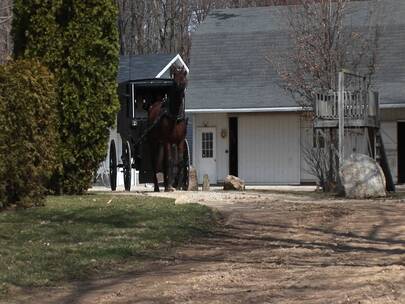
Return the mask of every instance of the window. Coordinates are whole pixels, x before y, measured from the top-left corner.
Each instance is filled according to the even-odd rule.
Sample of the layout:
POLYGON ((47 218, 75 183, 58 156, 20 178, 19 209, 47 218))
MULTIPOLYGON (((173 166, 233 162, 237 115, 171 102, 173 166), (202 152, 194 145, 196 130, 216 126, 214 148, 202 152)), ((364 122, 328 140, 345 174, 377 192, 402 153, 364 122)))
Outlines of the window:
POLYGON ((212 158, 213 156, 213 133, 211 132, 202 132, 202 158, 212 158))

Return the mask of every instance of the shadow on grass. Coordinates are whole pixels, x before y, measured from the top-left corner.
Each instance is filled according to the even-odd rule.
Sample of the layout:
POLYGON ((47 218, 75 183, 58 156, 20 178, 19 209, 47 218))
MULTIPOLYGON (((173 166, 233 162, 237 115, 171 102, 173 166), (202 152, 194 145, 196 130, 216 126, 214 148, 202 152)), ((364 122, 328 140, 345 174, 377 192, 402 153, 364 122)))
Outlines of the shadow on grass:
MULTIPOLYGON (((365 203, 338 208, 334 206, 296 205, 294 209, 288 208, 292 205, 286 202, 283 215, 270 208, 262 210, 260 215, 255 209, 232 212, 232 217, 224 228, 204 238, 194 241, 190 252, 178 253, 175 257, 154 251, 139 253, 138 258, 150 261, 167 260, 167 265, 174 265, 163 270, 163 265, 152 265, 143 271, 129 272, 122 276, 111 278, 103 282, 95 281, 76 285, 70 293, 58 299, 55 303, 79 303, 89 295, 108 293, 116 290, 120 284, 134 283, 145 275, 150 277, 162 275, 182 278, 195 272, 195 276, 202 275, 206 268, 210 273, 219 266, 223 272, 224 263, 238 269, 251 268, 261 270, 266 269, 270 272, 282 271, 283 267, 288 270, 288 278, 293 282, 300 282, 299 277, 305 269, 317 269, 321 278, 324 274, 323 282, 325 291, 338 293, 352 289, 361 289, 361 285, 345 279, 349 271, 351 276, 362 275, 367 281, 367 275, 375 273, 374 267, 405 266, 405 240, 397 232, 396 227, 405 227, 405 206, 395 204, 379 206, 375 203, 372 207, 365 203), (302 217, 309 221, 304 224, 296 220, 302 217), (333 267, 328 274, 327 267, 333 267), (347 225, 352 225, 349 233, 347 225)), ((175 299, 162 296, 158 290, 148 297, 134 295, 130 303, 138 303, 145 299, 158 303, 167 303, 175 299)), ((319 286, 311 286, 310 281, 300 283, 291 283, 286 290, 297 292, 305 291, 309 294, 319 292, 319 286)), ((189 297, 195 299, 199 296, 194 289, 190 289, 189 297)), ((220 295, 214 292, 205 296, 217 299, 220 295)), ((233 289, 238 290, 237 286, 232 285, 233 289)), ((260 291, 257 296, 264 295, 260 291)))
POLYGON ((46 207, 0 213, 0 284, 5 283, 23 287, 40 286, 50 286, 60 281, 79 280, 117 271, 116 264, 125 269, 125 262, 130 266, 137 266, 146 259, 147 254, 158 251, 168 252, 175 246, 197 237, 208 236, 216 224, 215 216, 209 208, 195 204, 176 206, 172 199, 94 196, 82 196, 80 197, 50 197, 46 207))
MULTIPOLYGON (((338 286, 339 274, 343 279, 349 270, 356 274, 366 268, 371 273, 377 271, 372 267, 405 266, 405 240, 403 236, 405 231, 405 205, 389 203, 382 204, 363 202, 337 206, 332 203, 323 205, 310 203, 302 204, 284 202, 261 209, 256 208, 232 209, 232 215, 226 219, 226 225, 216 232, 207 220, 204 225, 195 223, 205 217, 206 209, 199 209, 198 216, 190 216, 194 211, 182 208, 183 212, 168 213, 168 217, 161 218, 158 213, 144 218, 146 222, 157 216, 161 220, 149 226, 144 222, 138 223, 135 229, 140 229, 139 234, 146 233, 146 239, 153 239, 162 227, 172 235, 186 230, 188 235, 203 237, 194 241, 190 252, 173 254, 164 249, 129 251, 139 261, 167 261, 166 264, 151 264, 143 271, 130 271, 103 281, 98 280, 76 283, 70 293, 59 298, 52 303, 79 303, 90 294, 116 291, 116 286, 129 281, 133 283, 144 275, 157 277, 161 274, 172 276, 194 273, 199 274, 208 268, 212 270, 222 263, 231 264, 238 268, 249 267, 277 272, 285 268, 293 281, 305 269, 317 269, 321 276, 328 267, 333 267, 328 276, 334 276, 325 288, 338 292, 344 285, 338 286), (182 267, 161 268, 174 264, 182 267), (142 231, 147 225, 147 232, 142 231)), ((174 300, 163 296, 157 291, 147 299, 153 302, 169 302, 174 300)), ((299 293, 302 289, 310 290, 312 286, 298 285, 287 289, 295 288, 299 293)), ((109 222, 108 229, 123 229, 109 222)), ((147 298, 135 298, 130 303, 136 303, 147 298)), ((82 221, 89 222, 87 217, 79 217, 78 222, 82 221)), ((195 298, 194 290, 190 288, 190 297, 195 298)), ((117 254, 108 251, 106 255, 117 254)), ((210 296, 215 297, 214 292, 210 296)))

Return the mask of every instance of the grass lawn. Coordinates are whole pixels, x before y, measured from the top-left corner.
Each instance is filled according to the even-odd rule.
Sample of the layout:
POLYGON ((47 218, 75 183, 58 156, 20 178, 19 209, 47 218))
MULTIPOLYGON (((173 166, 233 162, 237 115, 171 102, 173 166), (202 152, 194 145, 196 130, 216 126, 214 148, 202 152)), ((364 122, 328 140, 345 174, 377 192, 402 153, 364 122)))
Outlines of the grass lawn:
POLYGON ((192 238, 207 235, 214 229, 216 221, 214 214, 209 208, 197 204, 175 205, 173 200, 167 199, 147 197, 96 195, 76 196, 48 197, 46 207, 24 210, 0 212, 0 297, 5 297, 12 286, 24 287, 47 286, 62 282, 85 279, 96 276, 100 276, 137 266, 149 256, 163 256, 174 246, 186 242, 192 238))

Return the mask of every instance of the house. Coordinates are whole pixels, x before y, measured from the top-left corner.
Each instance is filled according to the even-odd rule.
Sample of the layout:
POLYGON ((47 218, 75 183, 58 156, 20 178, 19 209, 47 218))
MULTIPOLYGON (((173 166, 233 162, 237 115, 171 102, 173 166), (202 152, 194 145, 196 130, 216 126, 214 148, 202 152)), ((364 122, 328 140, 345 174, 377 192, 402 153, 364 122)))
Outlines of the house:
MULTIPOLYGON (((297 104, 281 87, 278 75, 266 59, 272 49, 276 48, 280 51, 287 50, 289 46, 287 25, 283 20, 283 12, 286 6, 215 10, 197 30, 192 37, 191 62, 190 67, 193 72, 190 76, 187 98, 187 112, 192 115, 194 144, 193 149, 194 165, 197 169, 201 181, 203 174, 208 174, 212 183, 220 183, 226 175, 231 174, 239 176, 249 184, 298 184, 314 181, 314 177, 307 173, 302 146, 313 141, 313 132, 311 122, 303 118, 302 110, 297 104)), ((405 1, 391 0, 378 1, 378 9, 384 9, 389 16, 381 20, 382 30, 379 42, 376 78, 376 85, 379 92, 382 119, 381 130, 391 170, 396 181, 405 183, 405 18, 405 1)), ((352 14, 348 19, 354 26, 359 25, 370 4, 366 2, 351 2, 348 10, 352 14)))
MULTIPOLYGON (((179 67, 185 67, 186 71, 190 71, 180 55, 172 54, 151 54, 149 55, 141 55, 121 56, 120 59, 117 81, 119 83, 131 80, 137 80, 159 78, 170 78, 170 68, 173 64, 179 67)), ((122 140, 116 129, 116 127, 110 130, 109 142, 114 139, 117 151, 117 159, 119 164, 122 163, 121 157, 122 153, 122 140)), ((108 175, 109 163, 109 151, 105 160, 102 164, 99 170, 99 175, 108 175)), ((124 186, 123 174, 119 171, 117 179, 117 186, 124 186)), ((137 172, 133 169, 131 181, 134 187, 137 183, 137 172)), ((191 124, 188 132, 191 141, 192 128, 191 130, 191 124)))

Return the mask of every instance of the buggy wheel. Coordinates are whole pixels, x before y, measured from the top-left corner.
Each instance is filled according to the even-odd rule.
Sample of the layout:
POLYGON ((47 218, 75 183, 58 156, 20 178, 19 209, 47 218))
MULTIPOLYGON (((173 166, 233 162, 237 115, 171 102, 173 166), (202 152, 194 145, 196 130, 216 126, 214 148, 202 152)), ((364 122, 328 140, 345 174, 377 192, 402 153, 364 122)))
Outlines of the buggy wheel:
POLYGON ((189 178, 190 160, 190 156, 189 145, 187 140, 185 140, 184 150, 183 155, 183 167, 179 169, 182 170, 183 170, 183 181, 181 181, 181 188, 186 191, 188 190, 189 182, 189 178))
POLYGON ((110 143, 109 158, 109 172, 110 186, 112 191, 114 191, 116 190, 117 180, 117 163, 116 150, 115 141, 113 140, 112 139, 110 143))
POLYGON ((122 154, 123 168, 124 182, 124 186, 126 191, 130 191, 131 185, 132 158, 131 157, 131 149, 130 145, 128 141, 126 141, 123 145, 122 154))

